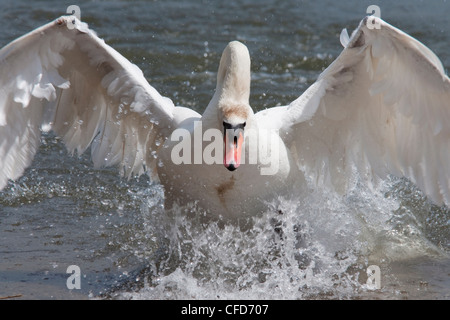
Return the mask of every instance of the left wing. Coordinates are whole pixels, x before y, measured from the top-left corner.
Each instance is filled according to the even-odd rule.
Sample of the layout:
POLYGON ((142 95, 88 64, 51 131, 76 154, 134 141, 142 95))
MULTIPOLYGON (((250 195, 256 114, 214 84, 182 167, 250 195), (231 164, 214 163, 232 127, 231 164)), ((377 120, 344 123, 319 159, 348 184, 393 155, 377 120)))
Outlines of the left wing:
POLYGON ((83 153, 91 144, 92 158, 95 166, 110 165, 120 165, 122 173, 128 175, 148 172, 155 174, 156 168, 156 153, 163 139, 169 136, 176 109, 170 99, 162 96, 147 82, 141 70, 108 45, 83 23, 73 17, 64 16, 31 32, 12 42, 0 50, 0 191, 10 179, 14 180, 21 176, 25 168, 30 165, 39 145, 41 130, 52 130, 61 137, 70 152, 83 153))
POLYGON ((285 140, 294 147, 299 164, 317 185, 328 186, 345 193, 350 178, 354 172, 369 180, 378 177, 383 178, 390 174, 407 177, 438 204, 450 204, 450 80, 445 74, 442 64, 433 52, 421 43, 398 29, 375 17, 366 17, 349 40, 344 32, 340 39, 346 47, 336 60, 325 70, 308 90, 288 106, 267 110, 267 114, 285 134, 285 140), (368 23, 374 23, 381 28, 375 29, 368 23))

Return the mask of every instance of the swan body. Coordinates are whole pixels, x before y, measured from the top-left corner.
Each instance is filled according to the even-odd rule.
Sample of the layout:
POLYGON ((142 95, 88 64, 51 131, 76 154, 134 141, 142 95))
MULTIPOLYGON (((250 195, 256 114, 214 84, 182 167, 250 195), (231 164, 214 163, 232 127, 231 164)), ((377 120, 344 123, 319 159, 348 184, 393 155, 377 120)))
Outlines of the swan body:
POLYGON ((219 215, 237 217, 264 210, 267 199, 303 188, 307 181, 345 193, 355 172, 368 181, 385 178, 389 174, 410 179, 436 203, 449 205, 450 200, 450 82, 441 63, 434 53, 418 41, 380 19, 373 16, 379 29, 370 28, 369 18, 363 19, 350 38, 345 30, 340 36, 344 49, 339 56, 300 97, 287 106, 275 107, 254 113, 249 102, 251 75, 250 55, 246 46, 238 41, 231 41, 223 52, 218 69, 216 90, 203 114, 173 104, 169 98, 161 96, 147 81, 140 70, 102 40, 84 23, 72 17, 62 17, 12 42, 0 50, 0 191, 11 180, 19 178, 31 163, 39 144, 41 131, 52 130, 63 139, 69 151, 81 154, 90 146, 94 166, 118 165, 122 174, 129 176, 147 173, 164 185, 167 206, 194 202, 205 209, 219 215))

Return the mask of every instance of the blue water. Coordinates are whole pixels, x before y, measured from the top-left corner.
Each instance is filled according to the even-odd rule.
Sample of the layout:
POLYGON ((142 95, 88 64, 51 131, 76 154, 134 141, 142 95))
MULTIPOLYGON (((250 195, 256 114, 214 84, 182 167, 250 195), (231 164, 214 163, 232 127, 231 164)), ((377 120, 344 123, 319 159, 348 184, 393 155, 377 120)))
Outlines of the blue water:
MULTIPOLYGON (((0 297, 19 295, 19 299, 123 298, 152 299, 203 298, 348 299, 357 298, 380 299, 448 299, 450 295, 450 222, 448 209, 435 207, 417 190, 404 181, 389 180, 374 191, 362 186, 343 198, 318 190, 305 198, 280 200, 270 204, 273 209, 255 219, 252 227, 202 223, 196 208, 192 208, 189 217, 180 212, 166 213, 163 208, 163 189, 146 177, 127 181, 120 178, 115 168, 93 169, 88 154, 79 158, 68 155, 58 138, 50 134, 42 138, 42 145, 32 165, 21 179, 0 192, 0 297), (379 265, 381 272, 381 290, 370 290, 366 284, 368 265, 379 265), (81 270, 81 290, 66 288, 68 265, 78 265, 81 270), (285 214, 276 214, 280 207, 285 214)), ((149 81, 155 88, 178 104, 202 111, 213 94, 216 72, 222 50, 229 41, 237 39, 247 44, 252 58, 252 107, 256 110, 288 103, 300 95, 337 56, 342 49, 338 39, 342 28, 353 30, 364 16, 369 5, 378 4, 382 18, 422 41, 440 57, 446 70, 450 67, 450 4, 446 1, 333 1, 139 1, 17 1, 0 1, 0 46, 65 13, 68 4, 77 4, 81 9, 81 17, 108 43, 141 68, 149 81)))

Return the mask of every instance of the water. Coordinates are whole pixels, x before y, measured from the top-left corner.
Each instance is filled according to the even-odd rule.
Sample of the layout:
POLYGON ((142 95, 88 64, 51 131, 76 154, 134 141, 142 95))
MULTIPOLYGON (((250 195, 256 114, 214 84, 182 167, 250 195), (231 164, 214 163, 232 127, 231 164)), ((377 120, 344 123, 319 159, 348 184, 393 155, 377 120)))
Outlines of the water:
MULTIPOLYGON (((0 297, 17 295, 27 299, 169 299, 190 298, 225 299, 450 299, 450 248, 449 209, 433 206, 421 193, 405 181, 392 178, 373 189, 360 185, 343 197, 317 190, 304 197, 278 200, 268 204, 268 211, 258 215, 251 221, 241 221, 231 224, 220 221, 205 222, 202 212, 194 207, 165 212, 163 206, 163 189, 145 177, 127 181, 120 178, 115 168, 93 169, 88 154, 79 158, 69 156, 56 136, 45 135, 36 159, 23 177, 0 193, 0 297), (68 290, 66 285, 68 265, 78 265, 81 270, 81 290, 68 290), (366 269, 371 265, 380 266, 381 289, 374 290, 366 284, 366 269)), ((202 111, 212 96, 220 54, 228 41, 237 39, 248 45, 252 58, 252 85, 251 104, 255 110, 288 103, 302 93, 340 52, 339 34, 342 28, 354 29, 370 4, 380 5, 382 18, 421 40, 439 56, 448 71, 450 64, 449 2, 445 1, 400 1, 393 4, 386 1, 257 1, 242 0, 231 2, 217 1, 80 1, 81 17, 105 40, 141 68, 153 86, 179 104, 202 111)), ((2 45, 64 13, 69 1, 0 1, 2 27, 0 41, 2 45)))

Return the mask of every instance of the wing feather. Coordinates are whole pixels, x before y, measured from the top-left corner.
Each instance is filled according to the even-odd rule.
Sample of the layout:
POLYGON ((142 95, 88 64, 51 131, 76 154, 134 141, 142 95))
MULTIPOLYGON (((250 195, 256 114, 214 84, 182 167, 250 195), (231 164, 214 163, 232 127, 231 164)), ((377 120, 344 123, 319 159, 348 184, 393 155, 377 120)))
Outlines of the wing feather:
POLYGON ((380 29, 369 29, 365 18, 350 39, 342 42, 346 46, 338 58, 319 76, 318 80, 301 96, 277 114, 283 124, 280 129, 293 132, 290 136, 298 154, 299 164, 317 185, 329 186, 343 193, 349 187, 350 177, 356 172, 369 181, 392 174, 409 178, 433 200, 439 204, 450 205, 450 82, 440 61, 433 52, 420 42, 378 18, 380 29))
POLYGON ((61 136, 69 151, 81 154, 91 145, 92 160, 96 166, 119 165, 122 173, 128 176, 144 173, 148 168, 155 168, 155 159, 154 155, 161 143, 170 133, 173 118, 174 106, 171 100, 160 95, 146 80, 141 70, 100 39, 87 25, 71 17, 62 17, 19 38, 0 50, 0 190, 4 187, 9 179, 16 179, 22 175, 25 168, 30 165, 39 145, 41 129, 45 131, 54 130, 57 135, 61 136), (69 28, 68 23, 75 23, 74 27, 69 28))

